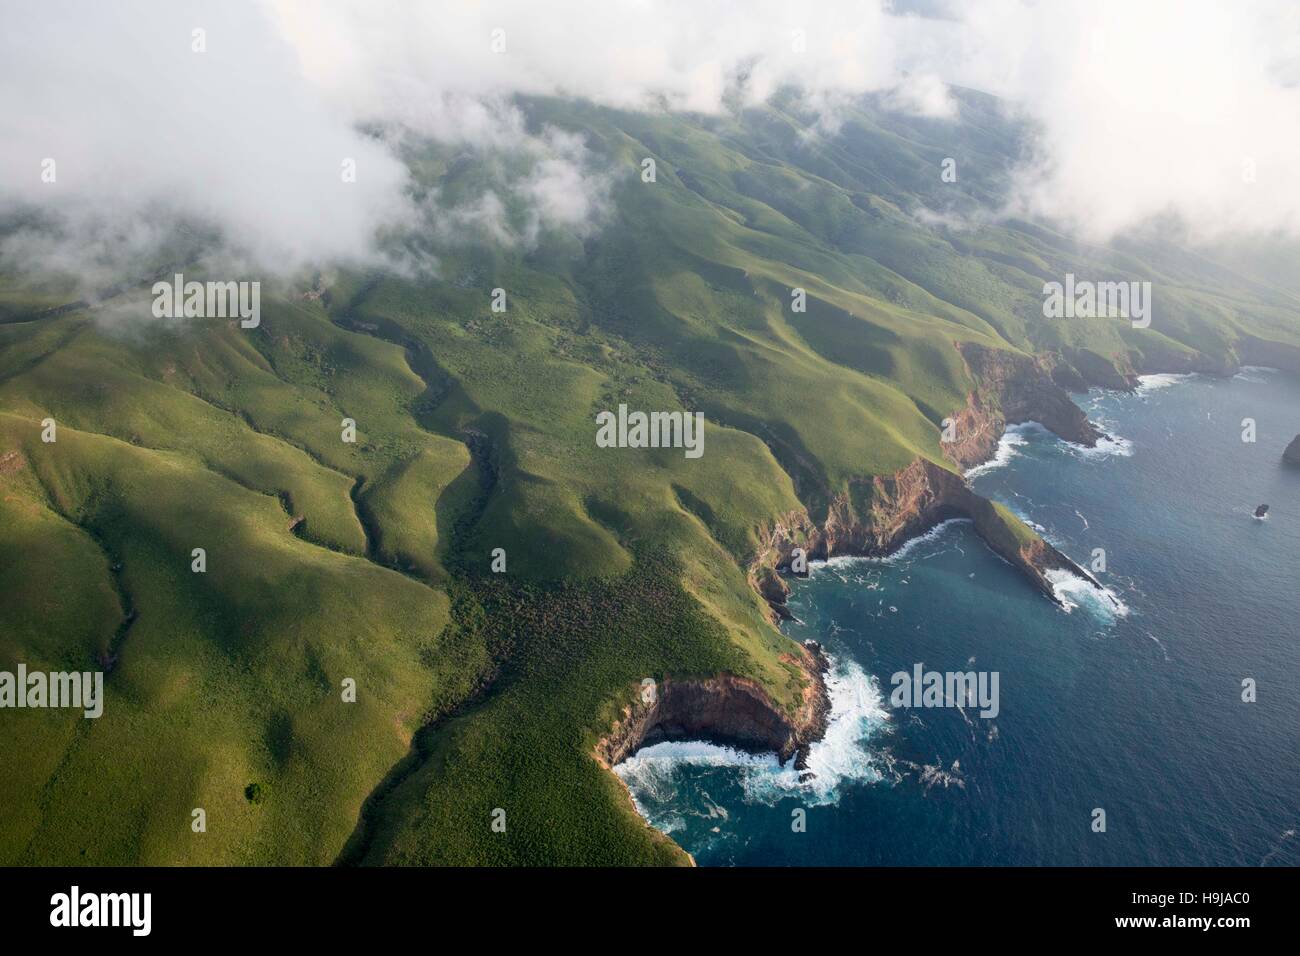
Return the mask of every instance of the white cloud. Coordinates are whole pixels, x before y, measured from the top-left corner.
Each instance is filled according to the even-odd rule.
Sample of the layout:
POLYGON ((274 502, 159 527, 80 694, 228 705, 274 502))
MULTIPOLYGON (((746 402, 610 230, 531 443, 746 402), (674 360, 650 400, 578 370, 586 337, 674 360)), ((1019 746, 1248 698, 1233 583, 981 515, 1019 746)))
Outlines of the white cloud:
POLYGON ((1057 217, 1088 238, 1103 239, 1167 211, 1181 214, 1196 236, 1277 230, 1300 233, 1300 179, 1290 168, 1300 152, 1300 7, 1290 0, 1257 0, 1235 4, 1212 0, 944 0, 895 4, 931 14, 891 16, 879 4, 854 0, 663 0, 629 0, 414 4, 333 0, 307 6, 280 0, 275 6, 309 76, 362 115, 397 115, 444 138, 483 136, 490 125, 463 104, 519 92, 575 95, 613 106, 720 111, 742 74, 747 101, 759 102, 783 84, 799 84, 828 109, 817 133, 835 132, 835 103, 847 95, 882 91, 896 108, 937 118, 955 114, 944 83, 966 85, 1005 97, 1041 125, 1042 136, 1034 162, 1021 170, 1014 212, 1057 217), (491 53, 492 30, 504 29, 505 53, 491 53))
POLYGON ((1022 171, 1019 201, 1025 211, 1060 218, 1088 238, 1106 238, 1160 214, 1178 213, 1197 238, 1278 230, 1300 235, 1300 179, 1294 169, 1300 143, 1300 8, 1288 0, 1224 4, 1213 0, 1061 0, 1040 4, 993 0, 972 9, 963 22, 961 54, 952 57, 965 76, 951 77, 1012 99, 1043 127, 1038 160, 1022 171))
POLYGON ((1043 130, 1035 160, 1021 171, 1015 211, 1061 218, 1090 238, 1105 238, 1161 213, 1177 211, 1198 235, 1283 230, 1300 234, 1300 180, 1290 169, 1300 148, 1300 10, 1288 0, 1225 4, 1211 0, 913 1, 910 7, 943 16, 892 15, 863 0, 636 0, 401 3, 394 0, 91 3, 51 0, 8 12, 0 41, 0 213, 24 205, 61 218, 66 231, 60 243, 23 246, 29 256, 104 264, 166 241, 158 224, 170 216, 213 225, 242 256, 282 272, 321 261, 374 258, 376 229, 403 224, 451 239, 471 228, 506 243, 532 243, 545 227, 587 232, 604 216, 610 184, 581 142, 551 129, 530 131, 510 99, 515 93, 575 96, 625 108, 719 111, 734 97, 758 103, 784 84, 800 85, 826 111, 818 135, 835 134, 835 105, 863 92, 881 92, 900 109, 941 117, 954 113, 945 82, 985 89, 1016 102, 1043 130), (523 155, 529 163, 451 209, 436 194, 416 209, 399 154, 400 129, 440 140, 487 164, 499 153, 523 155), (41 160, 57 160, 57 183, 41 183, 41 160), (206 29, 206 53, 191 51, 193 28, 206 29), (342 182, 341 163, 356 160, 356 183, 342 182), (391 140, 361 134, 361 124, 386 131, 391 140))
POLYGON ((436 127, 440 118, 438 98, 448 89, 476 96, 522 93, 578 95, 619 107, 642 108, 666 99, 672 108, 715 112, 740 69, 748 69, 750 99, 761 100, 783 83, 798 83, 812 88, 877 89, 894 83, 907 62, 912 19, 889 17, 873 2, 796 3, 785 0, 605 0, 599 3, 570 0, 414 4, 391 0, 326 0, 310 4, 275 0, 273 7, 298 50, 305 73, 362 114, 401 109, 408 119, 421 116, 436 127), (503 52, 493 52, 494 38, 504 43, 503 52))
MULTIPOLYGON (((47 2, 23 12, 9 10, 0 39, 0 76, 6 107, 0 114, 0 199, 7 205, 25 203, 64 221, 74 237, 104 237, 103 256, 113 253, 114 235, 132 222, 155 226, 170 212, 216 224, 240 251, 260 261, 291 267, 308 259, 366 255, 374 228, 402 215, 401 191, 407 172, 384 145, 362 135, 295 70, 293 51, 257 5, 206 4, 200 17, 183 5, 151 3, 104 4, 47 2), (356 183, 343 183, 342 162, 350 157, 359 167, 356 183), (206 29, 206 53, 192 52, 192 29, 206 29), (42 159, 55 160, 56 182, 42 182, 42 159)), ((127 233, 149 245, 150 229, 127 233)))

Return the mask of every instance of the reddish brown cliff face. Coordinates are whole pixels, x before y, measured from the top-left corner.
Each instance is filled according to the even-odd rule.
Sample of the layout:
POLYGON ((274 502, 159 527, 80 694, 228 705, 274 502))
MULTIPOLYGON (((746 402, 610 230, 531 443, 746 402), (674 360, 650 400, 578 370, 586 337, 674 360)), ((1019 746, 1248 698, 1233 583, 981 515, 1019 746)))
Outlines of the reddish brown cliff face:
MULTIPOLYGON (((772 569, 788 567, 797 548, 811 561, 837 555, 886 556, 908 540, 951 518, 969 519, 989 547, 1028 577, 1047 597, 1057 600, 1046 572, 1064 569, 1090 580, 1090 576, 1048 543, 1014 530, 991 503, 974 492, 960 475, 920 457, 896 474, 855 480, 847 491, 831 498, 825 521, 818 525, 803 511, 783 516, 764 532, 764 542, 750 567, 750 579, 778 617, 789 616, 784 607, 788 587, 772 569)), ((954 416, 956 441, 943 443, 946 456, 964 469, 991 459, 1008 424, 1037 421, 1063 439, 1092 447, 1101 435, 1052 374, 1061 367, 1049 356, 1034 357, 962 342, 958 347, 976 384, 966 407, 954 416)))
POLYGON ((809 745, 824 734, 829 713, 829 702, 822 675, 827 664, 817 646, 799 648, 797 661, 808 676, 801 706, 792 714, 781 708, 757 682, 727 674, 700 680, 665 679, 657 686, 654 698, 650 703, 638 700, 597 744, 596 756, 605 767, 616 765, 642 747, 664 740, 704 739, 756 752, 775 752, 783 763, 793 756, 801 769, 809 745))
MULTIPOLYGON (((1093 579, 1048 543, 1012 528, 991 502, 973 492, 960 475, 921 457, 896 474, 854 480, 846 491, 831 497, 825 519, 819 526, 804 509, 781 516, 761 532, 762 543, 749 566, 749 581, 771 608, 774 622, 790 616, 785 604, 790 588, 777 569, 788 568, 797 548, 810 561, 838 555, 883 556, 947 519, 967 518, 991 549, 1017 568, 1049 598, 1057 600, 1046 573, 1060 568, 1093 579)), ((699 680, 664 679, 653 702, 633 704, 597 746, 596 757, 607 767, 618 763, 641 747, 665 739, 707 739, 751 750, 776 752, 783 761, 793 755, 800 766, 809 745, 824 733, 830 707, 822 675, 826 665, 819 647, 800 648, 798 661, 808 676, 803 703, 796 714, 787 713, 754 681, 726 674, 699 680)), ((946 448, 953 461, 965 467, 990 459, 1007 424, 1035 420, 1067 440, 1093 446, 1100 435, 1053 377, 1050 361, 964 344, 960 348, 977 386, 968 406, 956 417, 959 441, 946 448)))
MULTIPOLYGON (((1051 360, 1046 357, 1032 358, 1018 353, 992 349, 969 343, 960 343, 958 347, 976 384, 966 407, 953 416, 955 441, 943 443, 945 455, 965 470, 993 457, 999 440, 1009 425, 1037 421, 1063 439, 1090 447, 1094 446, 1100 435, 1058 381, 1051 360)), ((1120 379, 1119 386, 1125 388, 1128 384, 1120 379)))
POLYGON ((1090 576, 1049 544, 1037 538, 1021 538, 1008 525, 991 502, 972 491, 960 476, 925 459, 918 459, 897 474, 872 478, 867 511, 856 514, 847 495, 833 499, 825 525, 820 528, 803 513, 789 515, 769 528, 765 541, 752 569, 751 579, 768 582, 759 591, 770 604, 782 605, 788 588, 770 583, 770 568, 788 568, 796 548, 802 548, 808 560, 822 560, 835 555, 887 556, 908 540, 953 517, 968 519, 990 548, 1027 576, 1047 597, 1057 600, 1045 572, 1064 569, 1090 580, 1090 576))

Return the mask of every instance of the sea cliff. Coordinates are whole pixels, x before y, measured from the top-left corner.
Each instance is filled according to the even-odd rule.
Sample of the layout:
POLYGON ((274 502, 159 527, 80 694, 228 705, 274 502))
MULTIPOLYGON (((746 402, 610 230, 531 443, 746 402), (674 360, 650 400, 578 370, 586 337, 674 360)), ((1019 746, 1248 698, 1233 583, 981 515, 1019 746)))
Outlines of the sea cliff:
POLYGON ((965 470, 992 457, 1007 426, 1036 421, 1063 439, 1092 448, 1101 436, 1059 381, 1062 367, 1049 356, 1032 357, 1019 353, 988 348, 968 343, 957 344, 976 387, 968 397, 967 405, 953 416, 951 432, 954 440, 943 442, 945 456, 965 470))
MULTIPOLYGON (((797 548, 807 560, 823 560, 836 555, 878 557, 889 555, 907 541, 953 518, 968 519, 991 549, 1023 573, 1047 598, 1058 600, 1047 573, 1063 569, 1097 584, 1084 570, 1024 526, 1014 516, 974 492, 960 474, 925 458, 918 458, 898 473, 859 479, 831 499, 825 520, 819 524, 803 511, 784 515, 763 531, 763 543, 749 568, 751 582, 768 603, 776 619, 788 616, 784 601, 789 588, 777 571, 790 568, 797 548)), ((1102 436, 1058 380, 1056 359, 1048 355, 1034 356, 967 343, 956 343, 975 385, 965 405, 949 422, 953 440, 941 443, 944 455, 963 470, 991 459, 1008 425, 1036 421, 1063 439, 1092 448, 1102 436)))
POLYGON ((784 607, 788 587, 776 570, 790 569, 796 548, 809 560, 823 560, 836 555, 882 557, 898 549, 903 543, 952 518, 968 519, 989 547, 1016 568, 1049 599, 1058 600, 1047 574, 1054 570, 1064 570, 1096 583, 1087 572, 1041 538, 1019 525, 1015 518, 971 490, 961 476, 927 460, 919 459, 895 475, 873 477, 865 496, 871 503, 865 514, 851 506, 852 493, 833 500, 827 519, 820 527, 801 512, 788 515, 768 528, 766 545, 750 568, 751 579, 778 618, 786 614, 784 607))
POLYGON ((622 716, 596 745, 596 758, 606 767, 612 767, 645 746, 666 740, 704 739, 754 752, 775 752, 782 763, 794 757, 796 768, 803 769, 808 747, 824 735, 829 717, 829 699, 823 676, 828 664, 819 646, 812 642, 804 646, 795 645, 789 660, 801 668, 808 677, 799 707, 793 713, 778 705, 758 682, 726 673, 703 679, 666 678, 656 686, 652 696, 625 707, 622 716))
MULTIPOLYGON (((838 556, 884 556, 948 519, 968 519, 991 549, 1015 567, 1050 600, 1058 600, 1047 574, 1063 569, 1097 584, 1091 576, 1001 508, 973 491, 958 471, 919 456, 896 474, 855 478, 846 490, 830 497, 823 521, 815 521, 805 508, 778 517, 760 531, 760 545, 748 566, 749 581, 768 604, 774 623, 790 615, 785 605, 790 586, 779 572, 789 570, 798 549, 808 561, 838 556)), ((696 680, 667 678, 657 687, 654 700, 632 704, 596 746, 596 759, 609 768, 643 747, 665 739, 706 739, 754 751, 774 751, 783 762, 792 757, 801 768, 808 747, 825 733, 830 705, 822 675, 827 665, 820 648, 813 644, 791 657, 808 675, 802 704, 796 713, 786 713, 756 681, 727 674, 696 680)), ((1008 424, 1037 421, 1064 439, 1092 447, 1101 435, 1054 377, 1052 360, 965 343, 958 346, 975 383, 965 408, 954 415, 955 439, 942 448, 955 467, 967 468, 992 457, 1008 424)))

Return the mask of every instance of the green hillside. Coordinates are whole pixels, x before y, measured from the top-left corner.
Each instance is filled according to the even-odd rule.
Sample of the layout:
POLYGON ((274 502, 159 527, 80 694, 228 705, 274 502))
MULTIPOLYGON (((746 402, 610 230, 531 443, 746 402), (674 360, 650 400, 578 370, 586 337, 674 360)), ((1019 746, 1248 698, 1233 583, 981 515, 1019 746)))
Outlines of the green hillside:
MULTIPOLYGON (((1300 348, 1296 292, 1151 237, 1090 247, 1033 223, 958 224, 1004 198, 1021 135, 986 96, 963 93, 960 122, 901 118, 863 100, 832 139, 809 135, 811 120, 785 101, 725 118, 625 113, 556 99, 522 101, 529 124, 579 132, 612 173, 609 216, 591 236, 544 233, 536 247, 462 244, 439 247, 436 277, 341 269, 262 289, 262 325, 245 330, 234 320, 152 320, 146 282, 91 306, 77 304, 71 281, 6 273, 0 286, 0 669, 107 669, 104 718, 37 710, 0 712, 0 864, 681 863, 686 855, 636 817, 621 785, 590 753, 642 679, 733 673, 758 680, 792 710, 804 680, 746 575, 765 533, 780 516, 805 510, 817 522, 856 478, 892 474, 920 456, 944 465, 939 423, 965 405, 974 383, 954 343, 1059 355, 1062 365, 1094 380, 1103 372, 1234 366, 1246 338, 1300 348), (1117 319, 1044 319, 1041 287, 1065 275, 1152 281, 1157 293, 1150 330, 1117 319), (623 403, 634 409, 705 412, 704 456, 691 460, 675 448, 603 449, 594 443, 596 413, 623 403), (941 183, 940 163, 956 156, 960 181, 941 183), (657 182, 640 180, 644 157, 656 159, 657 182), (492 289, 507 290, 507 311, 491 311, 492 289), (207 571, 191 571, 192 549, 206 549, 207 571), (57 421, 57 441, 40 440, 45 418, 57 421), (792 289, 806 290, 807 311, 792 310, 792 289), (206 810, 206 833, 191 829, 193 809, 206 810), (494 809, 506 810, 506 833, 492 831, 494 809), (506 551, 505 573, 490 569, 496 548, 506 551), (356 421, 356 442, 343 441, 343 419, 356 421)), ((483 171, 450 148, 425 143, 410 156, 421 187, 473 197, 483 171)), ((1033 534, 1003 511, 1017 536, 1033 534)))

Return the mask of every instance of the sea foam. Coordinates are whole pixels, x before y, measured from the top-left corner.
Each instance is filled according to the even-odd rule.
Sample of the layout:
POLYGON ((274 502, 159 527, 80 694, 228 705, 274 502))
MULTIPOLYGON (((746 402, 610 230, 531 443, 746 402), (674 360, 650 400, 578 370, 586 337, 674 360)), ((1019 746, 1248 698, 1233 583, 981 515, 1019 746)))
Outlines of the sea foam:
POLYGON ((1138 383, 1135 388, 1136 393, 1140 395, 1188 381, 1194 378, 1194 374, 1170 373, 1159 373, 1139 376, 1138 383))
POLYGON ((1130 612, 1128 606, 1109 588, 1100 588, 1089 581, 1067 570, 1055 569, 1045 572, 1045 576, 1065 611, 1069 613, 1083 607, 1109 621, 1128 616, 1130 612))
POLYGON ((832 659, 825 679, 832 709, 825 736, 809 748, 806 772, 795 769, 791 760, 783 768, 773 753, 755 754, 703 741, 668 741, 642 749, 613 769, 629 788, 638 811, 658 827, 682 826, 683 820, 660 818, 655 809, 669 804, 677 792, 679 772, 685 768, 727 768, 736 773, 746 802, 773 805, 784 797, 796 797, 808 805, 826 805, 838 802, 840 789, 847 782, 874 782, 883 778, 876 756, 867 747, 868 740, 888 727, 889 713, 878 683, 855 662, 832 659))
POLYGON ((1067 443, 1070 452, 1080 457, 1096 459, 1114 457, 1132 457, 1134 450, 1131 440, 1107 432, 1099 438, 1095 446, 1090 448, 1085 446, 1073 443, 1067 443))
POLYGON ((1007 465, 1018 453, 1018 447, 1028 444, 1028 434, 1036 430, 1041 431, 1046 430, 1037 422, 1028 422, 1023 424, 1009 426, 1000 438, 993 458, 967 469, 964 474, 966 478, 970 479, 1007 465))
POLYGON ((1278 369, 1265 366, 1242 366, 1239 372, 1234 375, 1233 379, 1254 384, 1266 384, 1270 382, 1270 376, 1280 371, 1278 369))
MULTIPOLYGON (((942 535, 952 526, 962 523, 972 523, 971 518, 952 518, 939 523, 924 533, 907 539, 897 549, 885 556, 870 556, 838 555, 822 560, 809 561, 809 577, 815 576, 819 571, 832 571, 870 564, 893 564, 908 556, 914 549, 924 543, 933 541, 942 535)), ((837 575, 843 580, 847 580, 841 575, 837 575)))
POLYGON ((1093 447, 1058 439, 1049 429, 1034 420, 1009 426, 1000 439, 993 458, 966 470, 964 476, 969 480, 1006 466, 1021 453, 1021 448, 1030 443, 1031 438, 1047 438, 1058 440, 1060 446, 1070 454, 1082 458, 1099 459, 1113 457, 1130 457, 1133 453, 1132 441, 1109 432, 1104 433, 1093 447))

